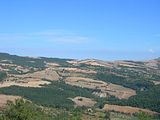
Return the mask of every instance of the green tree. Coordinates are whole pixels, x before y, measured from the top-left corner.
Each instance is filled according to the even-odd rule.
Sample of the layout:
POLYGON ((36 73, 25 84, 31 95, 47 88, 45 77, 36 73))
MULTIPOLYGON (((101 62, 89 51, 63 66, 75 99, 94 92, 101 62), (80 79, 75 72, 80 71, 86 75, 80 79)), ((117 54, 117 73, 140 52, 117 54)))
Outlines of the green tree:
POLYGON ((138 119, 141 120, 152 120, 152 119, 147 113, 140 111, 138 114, 138 119))
POLYGON ((0 72, 0 82, 4 80, 7 76, 6 72, 0 72))
POLYGON ((75 108, 72 112, 71 120, 82 120, 82 110, 79 108, 75 108))
POLYGON ((104 118, 104 120, 111 120, 110 117, 110 113, 108 112, 106 112, 104 118))
POLYGON ((40 107, 38 107, 30 102, 26 101, 22 99, 17 99, 14 103, 10 101, 8 101, 6 109, 2 112, 2 115, 0 116, 0 120, 50 120, 50 119, 43 111, 40 107))

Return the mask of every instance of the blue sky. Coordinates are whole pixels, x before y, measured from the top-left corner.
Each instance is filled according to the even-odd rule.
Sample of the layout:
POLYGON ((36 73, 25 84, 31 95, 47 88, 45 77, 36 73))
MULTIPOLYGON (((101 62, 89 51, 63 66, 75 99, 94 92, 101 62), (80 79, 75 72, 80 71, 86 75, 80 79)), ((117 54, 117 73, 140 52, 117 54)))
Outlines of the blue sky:
POLYGON ((0 2, 0 52, 7 52, 13 54, 28 56, 44 56, 66 58, 75 58, 80 59, 91 58, 107 60, 129 59, 132 60, 143 60, 155 58, 160 56, 160 0, 78 0, 15 0, 4 0, 0 2))

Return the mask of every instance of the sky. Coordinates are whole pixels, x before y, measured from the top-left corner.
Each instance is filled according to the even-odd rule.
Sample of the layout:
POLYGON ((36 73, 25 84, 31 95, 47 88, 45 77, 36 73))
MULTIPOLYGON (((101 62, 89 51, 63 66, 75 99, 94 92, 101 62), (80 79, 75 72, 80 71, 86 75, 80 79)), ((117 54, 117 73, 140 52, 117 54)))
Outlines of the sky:
POLYGON ((0 52, 7 52, 7 53, 25 56, 32 56, 37 57, 39 56, 65 58, 84 59, 92 58, 90 59, 115 60, 146 60, 155 58, 160 57, 160 0, 0 0, 0 52))

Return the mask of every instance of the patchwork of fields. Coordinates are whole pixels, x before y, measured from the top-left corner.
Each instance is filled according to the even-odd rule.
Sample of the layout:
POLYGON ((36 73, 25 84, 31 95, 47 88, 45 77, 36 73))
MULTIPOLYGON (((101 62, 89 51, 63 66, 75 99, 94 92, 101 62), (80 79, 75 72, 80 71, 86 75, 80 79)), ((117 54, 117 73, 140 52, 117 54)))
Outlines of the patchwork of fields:
POLYGON ((117 113, 127 115, 132 113, 132 117, 136 117, 135 114, 141 111, 157 116, 160 112, 160 83, 160 60, 144 61, 122 61, 108 62, 97 60, 82 60, 82 61, 66 59, 50 58, 33 58, 14 56, 7 54, 0 54, 0 107, 4 107, 8 100, 13 101, 18 98, 23 98, 27 100, 31 101, 35 104, 50 108, 66 109, 65 111, 71 112, 75 107, 79 107, 83 108, 82 113, 82 119, 90 119, 92 113, 98 120, 97 116, 105 117, 105 111, 109 111, 112 117, 117 113))

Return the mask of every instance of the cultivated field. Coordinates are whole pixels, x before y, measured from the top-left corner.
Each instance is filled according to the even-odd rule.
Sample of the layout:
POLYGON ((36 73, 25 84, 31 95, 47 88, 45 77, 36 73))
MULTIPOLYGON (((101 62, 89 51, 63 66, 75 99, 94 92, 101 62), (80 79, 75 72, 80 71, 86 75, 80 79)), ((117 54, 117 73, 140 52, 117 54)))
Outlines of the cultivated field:
POLYGON ((73 72, 81 73, 88 74, 96 74, 98 72, 91 70, 86 70, 78 68, 60 68, 66 71, 73 72))
POLYGON ((71 99, 75 104, 75 106, 78 106, 83 107, 81 106, 89 107, 93 107, 96 103, 97 102, 89 98, 83 97, 78 97, 80 96, 76 97, 72 99, 71 99))
POLYGON ((95 66, 106 67, 113 67, 113 65, 106 62, 98 62, 95 60, 84 60, 78 61, 75 60, 71 61, 66 61, 69 63, 75 65, 83 64, 95 66))
POLYGON ((93 89, 98 90, 100 90, 100 92, 94 92, 93 94, 97 95, 101 97, 107 97, 107 94, 112 95, 120 99, 127 99, 132 96, 137 94, 136 93, 134 90, 127 88, 126 88, 122 86, 109 83, 103 82, 104 81, 94 80, 89 78, 75 77, 69 77, 65 79, 65 81, 66 83, 71 85, 76 86, 93 89))
POLYGON ((13 100, 18 99, 22 97, 16 96, 6 95, 0 94, 0 108, 6 107, 4 106, 6 105, 8 100, 11 101, 15 101, 13 100))
POLYGON ((4 81, 0 83, 0 88, 5 87, 13 86, 13 85, 25 87, 42 87, 42 85, 49 84, 50 84, 50 82, 45 80, 49 80, 52 81, 59 80, 59 74, 58 76, 57 72, 50 68, 48 68, 46 69, 45 70, 32 73, 21 75, 8 75, 7 79, 4 81))
POLYGON ((137 108, 136 107, 124 106, 113 105, 105 104, 104 108, 103 109, 103 110, 108 111, 113 111, 122 113, 131 114, 137 113, 141 111, 142 111, 151 115, 156 114, 158 113, 145 109, 137 108))

